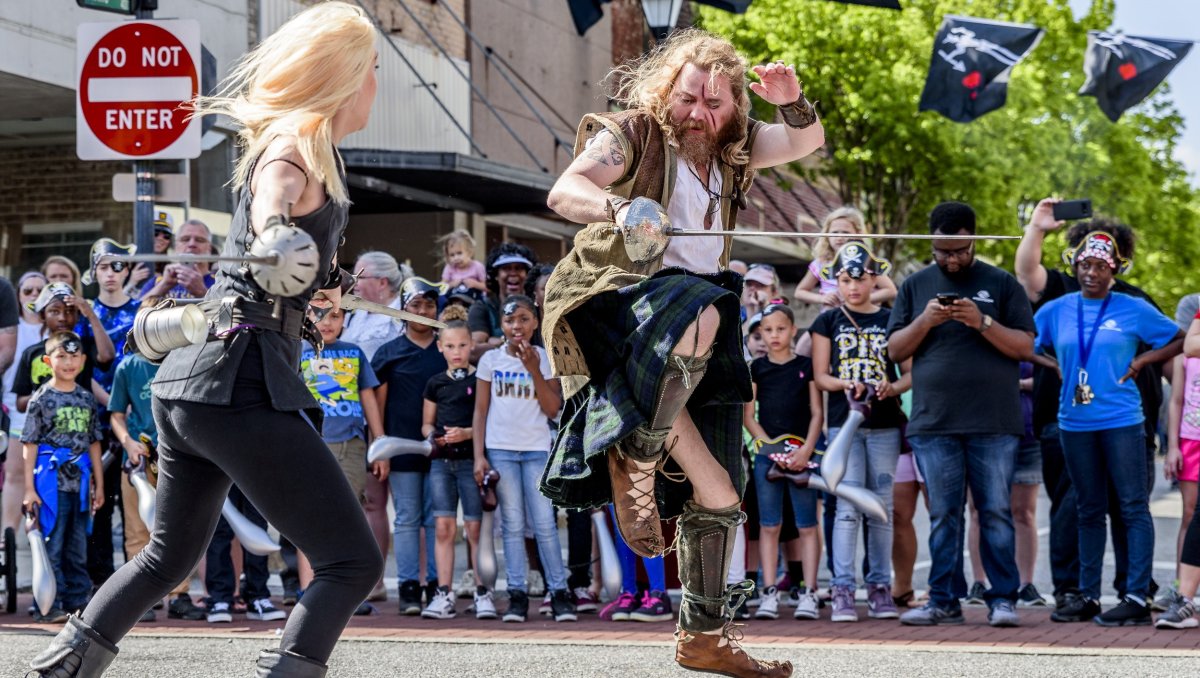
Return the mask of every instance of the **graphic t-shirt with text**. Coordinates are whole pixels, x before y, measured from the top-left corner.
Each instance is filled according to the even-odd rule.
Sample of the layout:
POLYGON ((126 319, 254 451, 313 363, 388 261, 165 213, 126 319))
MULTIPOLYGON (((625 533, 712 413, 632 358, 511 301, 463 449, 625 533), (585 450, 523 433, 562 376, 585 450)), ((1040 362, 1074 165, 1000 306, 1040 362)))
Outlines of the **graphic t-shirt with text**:
POLYGON ((364 352, 356 345, 342 340, 326 346, 318 359, 312 346, 305 344, 301 359, 301 373, 313 396, 323 409, 324 417, 322 435, 327 442, 338 443, 357 438, 365 439, 365 416, 361 401, 360 390, 378 387, 379 382, 364 352))
MULTIPOLYGON (((887 355, 887 327, 891 313, 884 308, 872 313, 862 313, 836 308, 822 313, 812 324, 809 331, 830 339, 830 371, 835 378, 878 386, 885 379, 893 382, 897 379, 896 368, 887 355)), ((871 429, 898 428, 904 421, 897 397, 872 401, 871 414, 861 427, 871 429)), ((845 393, 829 393, 826 424, 830 429, 843 426, 849 412, 849 405, 845 393)))
MULTIPOLYGON (((59 391, 53 388, 51 383, 46 383, 33 394, 29 404, 20 442, 70 449, 76 456, 86 455, 91 444, 102 439, 97 403, 91 394, 78 385, 70 392, 59 391)), ((59 467, 58 486, 60 491, 80 492, 80 469, 72 464, 64 464, 59 467)))
MULTIPOLYGON (((550 451, 552 438, 549 422, 537 399, 533 378, 519 358, 509 354, 504 345, 486 352, 480 359, 477 369, 478 389, 490 388, 490 404, 487 417, 485 443, 487 448, 514 451, 550 451)), ((552 375, 547 353, 543 348, 534 346, 538 353, 540 374, 548 381, 552 375)))

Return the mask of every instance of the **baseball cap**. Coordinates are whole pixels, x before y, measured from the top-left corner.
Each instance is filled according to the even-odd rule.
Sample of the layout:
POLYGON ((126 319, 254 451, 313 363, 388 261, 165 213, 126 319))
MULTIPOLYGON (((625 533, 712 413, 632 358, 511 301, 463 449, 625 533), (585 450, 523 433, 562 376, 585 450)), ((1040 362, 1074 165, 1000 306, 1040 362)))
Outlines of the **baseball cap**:
POLYGON ((777 286, 778 280, 775 270, 772 266, 765 264, 760 264, 756 263, 751 265, 748 269, 747 273, 743 276, 745 281, 751 281, 756 282, 765 286, 777 286))
POLYGON ((74 297, 74 291, 71 286, 63 282, 52 282, 43 287, 42 291, 37 298, 28 308, 36 313, 40 313, 51 303, 56 299, 74 297))

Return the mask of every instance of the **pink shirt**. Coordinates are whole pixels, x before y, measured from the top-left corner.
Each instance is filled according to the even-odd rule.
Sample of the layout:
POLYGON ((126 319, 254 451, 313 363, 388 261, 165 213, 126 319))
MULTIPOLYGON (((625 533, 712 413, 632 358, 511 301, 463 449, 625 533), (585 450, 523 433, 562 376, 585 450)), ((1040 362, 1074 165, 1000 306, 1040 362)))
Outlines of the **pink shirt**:
POLYGON ((1184 394, 1179 434, 1181 439, 1200 440, 1200 358, 1185 358, 1184 394))
POLYGON ((441 278, 442 281, 451 287, 456 286, 464 280, 473 279, 477 280, 481 282, 486 282, 486 270, 483 264, 477 260, 472 260, 467 268, 462 269, 456 268, 448 264, 444 267, 441 278))

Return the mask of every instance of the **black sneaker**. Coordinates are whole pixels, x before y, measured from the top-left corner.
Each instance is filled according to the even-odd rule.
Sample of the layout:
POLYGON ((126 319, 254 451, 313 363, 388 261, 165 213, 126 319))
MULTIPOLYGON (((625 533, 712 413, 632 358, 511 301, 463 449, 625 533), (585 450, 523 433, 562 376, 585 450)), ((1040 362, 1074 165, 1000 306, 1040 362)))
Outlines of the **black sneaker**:
POLYGON ((142 617, 139 619, 139 623, 152 622, 156 621, 156 614, 153 608, 152 608, 143 613, 142 617))
POLYGON ((401 583, 399 590, 399 614, 404 615, 419 615, 422 609, 421 601, 422 593, 422 588, 417 580, 407 580, 401 583))
POLYGON ((553 591, 551 600, 552 614, 556 622, 577 621, 576 606, 569 591, 562 589, 553 591))
POLYGON ((1108 627, 1146 625, 1151 623, 1150 609, 1147 605, 1131 598, 1125 598, 1115 607, 1094 617, 1093 621, 1099 625, 1108 627))
POLYGON ((1073 588, 1054 592, 1055 609, 1058 610, 1062 609, 1071 604, 1072 601, 1077 597, 1081 595, 1078 590, 1073 588))
POLYGON ((525 622, 528 614, 528 607, 529 603, 528 594, 524 591, 514 590, 509 593, 509 605, 502 618, 503 622, 525 622))
POLYGON ((1032 583, 1028 583, 1018 589, 1018 605, 1022 607, 1046 606, 1047 603, 1045 599, 1032 583))
POLYGON ((298 579, 293 578, 289 578, 283 581, 283 587, 284 591, 281 600, 282 604, 289 607, 297 604, 300 596, 300 584, 298 579))
POLYGON ((190 596, 186 594, 178 594, 168 605, 168 618, 190 621, 198 621, 205 620, 207 616, 206 610, 195 605, 190 596))
POLYGON ((1061 623, 1072 623, 1085 622, 1094 618, 1101 613, 1101 607, 1097 601, 1089 599, 1081 594, 1066 594, 1064 605, 1056 609, 1050 616, 1051 621, 1061 623))
POLYGON ((986 589, 981 582, 975 582, 972 585, 967 596, 963 599, 963 603, 967 605, 986 605, 985 597, 986 589))
POLYGON ((69 619, 69 615, 65 610, 54 607, 44 615, 39 612, 34 615, 34 619, 35 623, 54 624, 64 623, 69 619))

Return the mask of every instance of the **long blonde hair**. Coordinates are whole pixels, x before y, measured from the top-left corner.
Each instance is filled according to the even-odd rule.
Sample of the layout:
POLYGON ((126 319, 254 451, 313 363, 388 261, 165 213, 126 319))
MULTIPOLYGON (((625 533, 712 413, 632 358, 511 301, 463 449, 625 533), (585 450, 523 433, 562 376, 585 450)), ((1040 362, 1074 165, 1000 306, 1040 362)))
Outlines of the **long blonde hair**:
POLYGON ((675 32, 648 54, 614 68, 604 79, 613 89, 612 98, 625 108, 645 110, 657 121, 668 142, 673 140, 674 132, 670 115, 672 90, 683 67, 689 63, 709 74, 709 86, 716 91, 718 76, 727 76, 736 113, 729 123, 734 131, 733 139, 720 150, 721 160, 730 166, 748 163, 747 122, 750 105, 746 80, 747 64, 729 41, 699 29, 691 28, 675 32))
MULTIPOLYGON (((863 213, 856 208, 849 206, 843 206, 828 213, 821 222, 821 233, 828 233, 834 221, 843 220, 848 221, 853 225, 856 234, 864 235, 868 233, 863 213)), ((814 257, 821 262, 828 262, 833 259, 835 252, 830 243, 830 238, 819 238, 813 248, 814 257)))
POLYGON ((341 181, 332 134, 332 121, 336 113, 355 98, 375 60, 375 27, 363 11, 347 3, 332 1, 316 5, 297 14, 240 60, 214 97, 198 97, 193 103, 193 115, 225 114, 241 126, 238 134, 242 152, 231 181, 235 192, 249 182, 253 164, 275 138, 288 134, 296 137, 296 148, 313 177, 321 182, 330 198, 341 205, 349 202, 347 190, 341 181))

